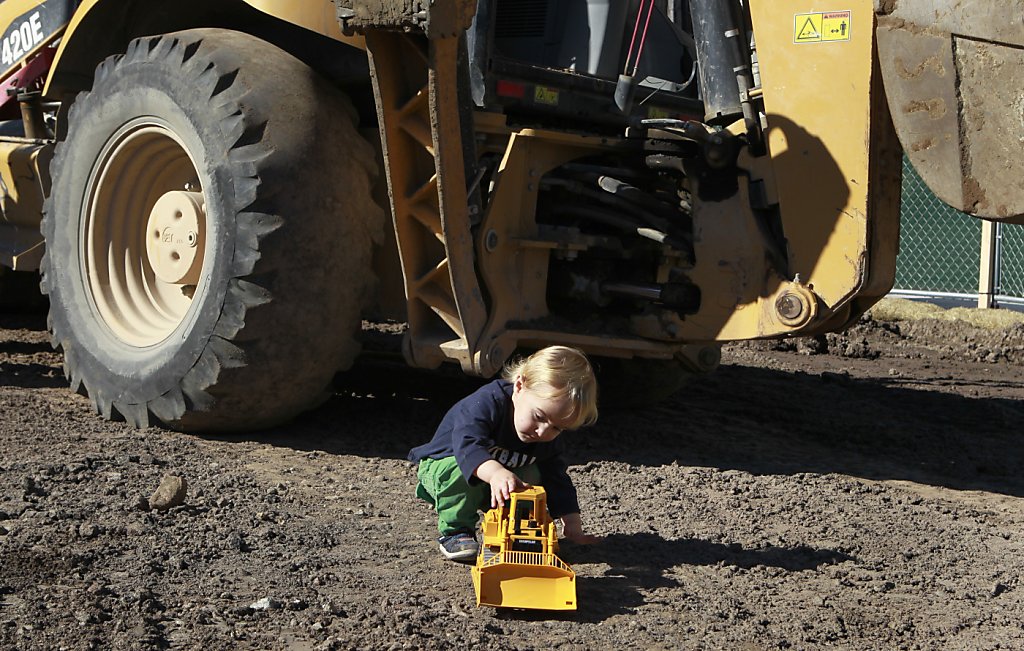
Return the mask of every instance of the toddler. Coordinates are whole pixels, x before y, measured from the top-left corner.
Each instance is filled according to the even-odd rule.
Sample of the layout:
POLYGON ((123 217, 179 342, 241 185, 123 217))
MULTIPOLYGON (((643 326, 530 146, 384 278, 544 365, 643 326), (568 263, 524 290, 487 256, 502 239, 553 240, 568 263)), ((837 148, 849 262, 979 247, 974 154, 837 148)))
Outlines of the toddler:
POLYGON ((597 420, 597 385, 592 368, 582 351, 564 346, 550 346, 506 367, 501 378, 489 383, 454 405, 446 414, 431 441, 410 451, 408 459, 419 462, 417 496, 432 504, 438 515, 439 543, 443 556, 458 561, 473 559, 479 551, 475 535, 479 510, 503 506, 511 494, 535 483, 545 487, 550 515, 562 521, 564 537, 578 543, 596 543, 597 538, 584 533, 576 491, 569 477, 561 454, 563 447, 561 432, 592 424, 597 420))

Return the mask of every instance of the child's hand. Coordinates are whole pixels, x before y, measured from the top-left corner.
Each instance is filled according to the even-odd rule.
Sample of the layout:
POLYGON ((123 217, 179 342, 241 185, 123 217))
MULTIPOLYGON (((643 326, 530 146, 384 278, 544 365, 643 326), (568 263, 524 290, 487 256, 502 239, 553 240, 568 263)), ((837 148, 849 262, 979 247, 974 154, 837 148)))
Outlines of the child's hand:
POLYGON ((496 471, 491 477, 488 482, 491 489, 491 508, 495 508, 503 506, 510 498, 510 493, 521 491, 529 486, 512 472, 504 468, 500 471, 496 471))
POLYGON ((492 459, 485 462, 479 466, 475 472, 476 476, 490 485, 491 499, 491 508, 502 507, 510 498, 511 493, 520 491, 530 486, 513 473, 498 462, 492 459))
POLYGON ((563 515, 561 519, 563 526, 563 537, 577 544, 594 544, 600 542, 601 538, 597 536, 586 534, 583 529, 581 517, 579 513, 563 515))

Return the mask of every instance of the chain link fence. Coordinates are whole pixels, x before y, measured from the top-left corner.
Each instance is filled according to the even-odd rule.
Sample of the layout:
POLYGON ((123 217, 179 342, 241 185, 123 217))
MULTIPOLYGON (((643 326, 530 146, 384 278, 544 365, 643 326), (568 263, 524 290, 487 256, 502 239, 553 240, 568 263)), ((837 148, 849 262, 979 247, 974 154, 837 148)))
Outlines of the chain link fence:
POLYGON ((894 294, 930 295, 974 301, 991 292, 993 304, 1024 304, 1024 225, 997 224, 991 229, 984 229, 982 221, 960 212, 942 203, 928 188, 905 157, 903 167, 900 252, 898 257, 894 294), (994 257, 988 264, 983 253, 986 248, 994 250, 994 257), (991 268, 990 288, 986 288, 985 270, 991 268), (994 243, 982 238, 994 238, 994 243))
POLYGON ((997 300, 1006 301, 1011 298, 1020 299, 1024 303, 1024 225, 1016 225, 1000 224, 997 229, 997 257, 998 263, 996 288, 997 300))

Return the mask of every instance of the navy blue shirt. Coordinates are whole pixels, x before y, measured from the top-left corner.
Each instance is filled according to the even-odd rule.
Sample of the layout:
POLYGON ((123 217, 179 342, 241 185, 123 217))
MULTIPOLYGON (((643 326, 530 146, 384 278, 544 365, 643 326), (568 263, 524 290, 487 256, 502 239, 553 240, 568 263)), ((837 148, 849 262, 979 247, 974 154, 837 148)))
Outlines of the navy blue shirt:
POLYGON ((512 399, 513 384, 505 380, 495 380, 479 389, 454 405, 445 416, 431 441, 410 451, 408 457, 409 461, 419 461, 425 458, 438 459, 454 456, 466 481, 473 486, 481 481, 473 473, 485 461, 493 459, 511 470, 536 462, 548 497, 548 510, 553 518, 579 511, 577 493, 567 473, 567 465, 562 458, 563 447, 561 436, 549 442, 526 443, 520 440, 514 428, 512 399))

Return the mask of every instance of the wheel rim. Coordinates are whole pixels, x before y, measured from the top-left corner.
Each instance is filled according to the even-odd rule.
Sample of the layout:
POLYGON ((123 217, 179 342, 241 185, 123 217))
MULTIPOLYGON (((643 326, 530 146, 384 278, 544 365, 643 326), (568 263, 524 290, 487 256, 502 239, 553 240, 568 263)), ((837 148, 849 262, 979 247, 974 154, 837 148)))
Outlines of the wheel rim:
POLYGON ((135 119, 121 127, 105 144, 90 175, 83 202, 82 234, 82 271, 95 313, 117 339, 130 346, 145 347, 161 343, 185 320, 201 291, 208 225, 199 174, 186 149, 167 124, 155 117, 135 119))

